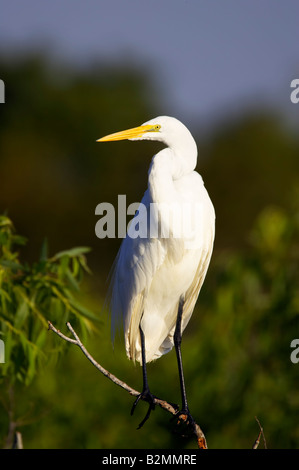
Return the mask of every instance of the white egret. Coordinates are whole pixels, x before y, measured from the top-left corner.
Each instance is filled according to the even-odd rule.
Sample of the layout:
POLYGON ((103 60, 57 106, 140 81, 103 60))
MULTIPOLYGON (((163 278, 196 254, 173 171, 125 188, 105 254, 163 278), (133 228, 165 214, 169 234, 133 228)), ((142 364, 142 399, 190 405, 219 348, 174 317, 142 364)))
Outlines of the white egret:
POLYGON ((170 351, 175 346, 179 371, 182 405, 179 415, 187 415, 189 422, 193 422, 187 403, 181 355, 181 342, 182 334, 191 316, 208 268, 213 248, 215 225, 215 214, 213 205, 205 188, 202 178, 195 170, 197 159, 197 146, 189 130, 177 119, 165 116, 160 116, 149 121, 138 127, 108 135, 98 140, 99 142, 122 140, 153 140, 162 142, 167 146, 153 157, 148 174, 148 186, 132 224, 139 230, 137 234, 129 230, 121 245, 116 261, 113 279, 111 304, 113 332, 121 319, 123 324, 126 350, 128 356, 131 360, 140 362, 143 369, 143 390, 133 405, 132 412, 141 397, 149 402, 148 412, 139 427, 145 422, 154 406, 154 397, 149 390, 146 367, 146 363, 156 359, 170 351))

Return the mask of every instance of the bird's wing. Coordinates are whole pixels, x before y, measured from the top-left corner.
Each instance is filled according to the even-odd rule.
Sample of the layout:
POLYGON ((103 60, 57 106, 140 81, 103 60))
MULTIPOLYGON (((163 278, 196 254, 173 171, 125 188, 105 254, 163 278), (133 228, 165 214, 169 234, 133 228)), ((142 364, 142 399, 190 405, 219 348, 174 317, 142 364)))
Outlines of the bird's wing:
POLYGON ((211 233, 210 241, 206 247, 202 252, 202 256, 198 265, 197 271, 193 281, 185 295, 185 301, 183 310, 182 325, 182 331, 186 328, 194 309, 199 293, 204 282, 205 276, 206 276, 212 254, 214 238, 214 234, 211 233))
MULTIPOLYGON (((156 237, 151 237, 149 233, 143 238, 134 238, 128 234, 123 241, 118 254, 115 266, 111 300, 112 322, 112 331, 114 335, 117 325, 123 323, 127 353, 131 360, 139 356, 139 327, 144 308, 144 303, 156 273, 159 269, 163 269, 162 264, 179 265, 186 253, 184 240, 170 237, 166 240, 156 237)), ((211 230, 205 232, 205 240, 200 246, 199 264, 195 275, 185 294, 185 302, 182 323, 182 330, 185 328, 192 314, 199 292, 204 280, 208 267, 212 251, 214 235, 213 218, 210 224, 211 230)), ((146 191, 138 212, 135 216, 132 223, 136 227, 138 222, 139 231, 142 231, 142 226, 149 226, 149 210, 146 214, 142 213, 142 207, 148 209, 151 202, 150 193, 146 191)), ((173 331, 172 327, 167 338, 172 342, 173 331)), ((175 311, 173 317, 175 323, 176 313, 175 311)), ((167 335, 165 331, 165 341, 167 335)))
POLYGON ((204 207, 203 220, 204 231, 201 232, 202 236, 201 254, 196 274, 185 296, 185 301, 182 322, 182 331, 184 330, 188 323, 192 314, 197 299, 206 276, 212 254, 215 234, 215 211, 213 205, 205 188, 204 187, 202 196, 205 201, 204 207))
POLYGON ((149 208, 151 201, 148 190, 146 191, 142 200, 139 208, 131 224, 126 237, 122 243, 116 260, 112 282, 111 308, 112 316, 112 333, 115 334, 116 329, 119 324, 123 323, 128 351, 130 340, 128 333, 134 338, 138 335, 139 324, 143 311, 144 300, 155 273, 163 263, 167 253, 164 242, 157 237, 151 237, 149 232, 147 234, 142 230, 149 227, 149 208), (130 229, 132 229, 132 224, 142 232, 143 237, 133 238, 130 234, 130 229), (146 207, 147 213, 143 212, 146 207))

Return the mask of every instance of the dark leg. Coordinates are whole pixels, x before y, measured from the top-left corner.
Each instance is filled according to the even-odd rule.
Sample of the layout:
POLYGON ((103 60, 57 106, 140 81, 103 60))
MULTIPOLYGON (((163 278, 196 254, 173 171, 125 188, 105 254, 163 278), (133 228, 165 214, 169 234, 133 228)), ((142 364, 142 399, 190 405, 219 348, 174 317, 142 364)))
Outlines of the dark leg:
POLYGON ((182 409, 176 414, 180 417, 185 415, 185 421, 189 421, 189 423, 193 425, 194 421, 189 411, 186 394, 185 384, 183 370, 181 350, 182 333, 181 329, 182 319, 184 300, 185 299, 181 298, 179 304, 177 319, 176 326, 174 334, 174 343, 177 359, 179 375, 181 393, 182 405, 182 409))
POLYGON ((141 394, 139 394, 132 407, 131 411, 131 415, 133 415, 135 409, 138 403, 141 399, 148 401, 149 407, 147 413, 145 417, 141 422, 138 427, 139 430, 150 416, 151 411, 155 409, 155 405, 154 401, 155 397, 151 393, 149 389, 148 381, 147 376, 146 362, 145 353, 145 341, 144 334, 140 326, 139 326, 141 342, 142 354, 142 361, 143 383, 143 388, 141 394))

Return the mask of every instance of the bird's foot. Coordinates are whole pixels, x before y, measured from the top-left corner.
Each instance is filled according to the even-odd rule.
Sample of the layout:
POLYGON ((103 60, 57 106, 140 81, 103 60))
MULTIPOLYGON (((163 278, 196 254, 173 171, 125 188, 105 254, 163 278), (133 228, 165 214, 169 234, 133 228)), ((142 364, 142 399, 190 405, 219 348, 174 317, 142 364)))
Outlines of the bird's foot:
POLYGON ((181 435, 186 436, 187 436, 187 434, 193 433, 195 429, 196 424, 194 419, 188 409, 182 409, 177 412, 173 417, 177 420, 176 425, 180 427, 179 431, 182 431, 184 434, 181 435))
POLYGON ((141 399, 148 402, 149 403, 149 407, 147 412, 143 420, 139 424, 137 429, 140 429, 148 419, 151 413, 155 408, 155 399, 156 397, 151 393, 149 389, 144 389, 137 397, 133 405, 131 410, 131 414, 132 416, 134 412, 137 405, 140 400, 141 399))

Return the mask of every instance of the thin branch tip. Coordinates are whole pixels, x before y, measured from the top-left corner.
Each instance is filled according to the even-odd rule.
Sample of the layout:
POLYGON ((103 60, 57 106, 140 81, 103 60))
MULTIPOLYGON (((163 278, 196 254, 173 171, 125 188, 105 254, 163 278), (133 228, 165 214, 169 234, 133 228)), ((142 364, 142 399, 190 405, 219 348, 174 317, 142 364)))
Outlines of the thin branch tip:
POLYGON ((255 416, 255 420, 256 420, 258 425, 260 429, 259 435, 258 436, 253 445, 253 449, 257 449, 260 443, 260 439, 262 435, 263 438, 264 446, 265 449, 267 449, 267 445, 263 429, 259 420, 257 417, 258 416, 255 416))

